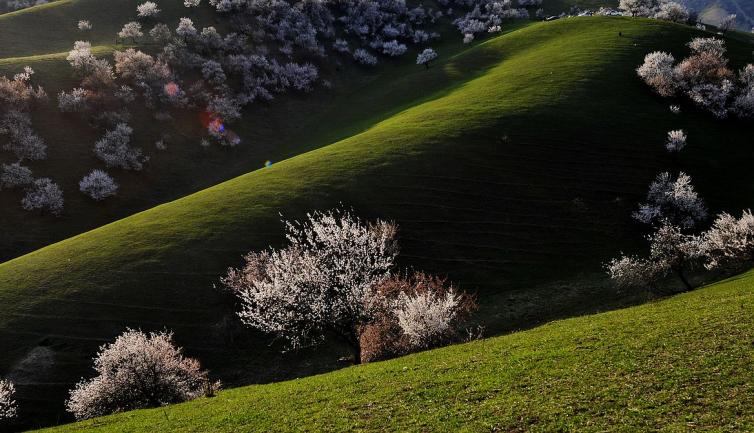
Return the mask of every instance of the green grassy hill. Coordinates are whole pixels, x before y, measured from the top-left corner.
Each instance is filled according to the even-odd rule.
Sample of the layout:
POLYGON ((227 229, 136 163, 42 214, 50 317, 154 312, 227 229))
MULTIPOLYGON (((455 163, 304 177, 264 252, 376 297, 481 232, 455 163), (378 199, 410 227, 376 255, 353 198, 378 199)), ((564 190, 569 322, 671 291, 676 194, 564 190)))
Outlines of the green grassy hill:
POLYGON ((664 301, 618 311, 551 323, 529 331, 426 352, 402 358, 287 382, 222 391, 218 396, 160 409, 134 411, 49 430, 64 432, 154 432, 318 431, 339 432, 363 431, 440 432, 521 431, 628 432, 751 431, 754 427, 752 376, 754 372, 752 344, 754 337, 754 272, 664 301))
MULTIPOLYGON (((0 370, 16 378, 26 410, 39 420, 54 420, 61 410, 65 392, 80 376, 89 375, 89 360, 99 345, 121 332, 125 326, 175 330, 177 341, 230 385, 273 380, 335 368, 338 348, 282 356, 261 337, 233 330, 231 304, 211 288, 228 266, 239 264, 241 253, 283 241, 278 212, 295 219, 311 209, 347 204, 365 216, 395 219, 401 227, 402 264, 448 275, 465 289, 479 292, 483 308, 481 316, 493 332, 533 325, 552 318, 592 311, 629 301, 608 290, 601 274, 601 263, 621 249, 635 249, 640 233, 628 216, 658 171, 673 167, 689 172, 713 210, 748 208, 754 200, 750 124, 716 121, 687 107, 677 117, 636 78, 633 71, 646 53, 659 48, 679 52, 696 32, 686 27, 647 20, 588 18, 534 24, 474 46, 448 45, 428 72, 408 59, 366 74, 347 69, 349 85, 302 98, 286 98, 274 107, 255 107, 239 129, 277 140, 247 139, 248 148, 230 151, 238 157, 228 169, 227 150, 213 149, 198 163, 200 148, 164 154, 160 170, 139 175, 123 186, 145 194, 97 210, 105 214, 150 207, 157 197, 172 198, 262 165, 265 158, 282 162, 0 264, 0 348, 0 370), (689 148, 675 163, 665 155, 662 144, 667 131, 682 128, 689 132, 689 148)), ((62 121, 42 123, 48 137, 58 137, 63 144, 49 162, 49 170, 69 171, 92 144, 62 121)), ((39 233, 70 233, 101 220, 69 215, 46 226, 4 208, 5 227, 42 227, 39 233)), ((751 44, 733 41, 730 47, 736 67, 750 59, 751 44)), ((40 73, 61 74, 59 65, 39 61, 40 73)), ((70 185, 91 168, 69 175, 70 185)))
MULTIPOLYGON (((21 194, 5 191, 0 194, 0 226, 9 227, 25 226, 23 231, 5 230, 0 233, 0 261, 5 261, 50 244, 186 195, 264 166, 265 160, 276 162, 311 149, 332 143, 362 130, 462 78, 429 77, 408 57, 396 62, 386 61, 377 71, 353 67, 347 59, 339 69, 325 69, 321 73, 333 83, 333 90, 318 88, 313 94, 281 96, 270 104, 258 103, 248 111, 242 124, 230 126, 243 138, 243 144, 233 149, 216 147, 205 149, 198 144, 203 129, 199 117, 185 116, 170 122, 158 122, 136 108, 132 124, 135 128, 134 145, 142 148, 152 159, 141 173, 109 170, 121 186, 118 197, 103 203, 95 203, 78 192, 78 181, 93 168, 105 168, 92 152, 94 142, 101 136, 76 115, 63 115, 55 109, 58 91, 72 89, 76 84, 65 58, 75 39, 91 40, 99 56, 124 47, 114 45, 114 36, 124 23, 135 18, 136 0, 120 0, 109 3, 106 9, 100 0, 62 0, 55 3, 0 16, 0 74, 13 75, 29 64, 36 70, 35 81, 44 86, 51 98, 50 104, 42 107, 35 115, 35 127, 49 145, 49 160, 30 164, 37 175, 51 177, 61 185, 65 194, 66 210, 60 218, 31 214, 20 209, 21 194), (79 18, 89 18, 95 27, 91 32, 79 32, 75 26, 79 18), (169 135, 168 151, 156 151, 154 143, 165 133, 169 135), (27 28, 45 28, 44 32, 29 38, 27 28)), ((194 14, 186 11, 181 2, 166 3, 160 16, 174 28, 181 15, 187 15, 200 25, 223 26, 207 7, 194 14)), ((457 34, 453 34, 453 42, 437 48, 449 58, 461 49, 457 34)))

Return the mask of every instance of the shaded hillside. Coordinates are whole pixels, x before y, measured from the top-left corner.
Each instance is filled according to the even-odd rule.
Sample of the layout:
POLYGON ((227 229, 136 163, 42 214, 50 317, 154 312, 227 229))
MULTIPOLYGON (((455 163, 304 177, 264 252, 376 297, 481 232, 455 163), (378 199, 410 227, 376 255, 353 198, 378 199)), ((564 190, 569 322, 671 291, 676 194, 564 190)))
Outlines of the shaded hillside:
POLYGON ((418 432, 435 431, 624 432, 751 431, 754 427, 754 417, 749 409, 754 402, 752 351, 751 342, 754 337, 754 274, 749 274, 668 300, 609 313, 556 322, 526 332, 460 345, 295 381, 236 389, 220 393, 216 398, 199 400, 166 408, 131 412, 66 426, 51 431, 143 432, 326 431, 389 431, 418 432))

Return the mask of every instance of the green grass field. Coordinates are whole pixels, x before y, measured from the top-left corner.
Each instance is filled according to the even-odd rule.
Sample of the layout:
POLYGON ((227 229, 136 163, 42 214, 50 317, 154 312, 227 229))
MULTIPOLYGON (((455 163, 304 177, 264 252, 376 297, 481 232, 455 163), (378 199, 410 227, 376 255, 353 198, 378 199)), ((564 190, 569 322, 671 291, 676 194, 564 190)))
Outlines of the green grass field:
POLYGON ((302 431, 352 432, 356 431, 445 432, 632 432, 649 431, 678 432, 702 431, 741 432, 754 430, 754 401, 752 343, 754 336, 754 272, 733 279, 663 301, 617 311, 551 323, 532 330, 451 347, 293 381, 223 391, 216 397, 163 408, 125 413, 49 430, 64 432, 173 432, 302 431))
MULTIPOLYGON (((0 244, 8 257, 73 235, 77 236, 0 264, 0 348, 0 370, 16 377, 26 414, 44 423, 61 418, 66 390, 80 377, 90 375, 89 360, 99 346, 129 327, 175 330, 177 341, 230 385, 277 380, 338 368, 339 347, 282 355, 263 337, 234 329, 232 304, 211 288, 228 267, 238 265, 243 252, 283 241, 279 214, 296 219, 311 210, 346 204, 363 216, 395 219, 401 227, 402 265, 447 275, 464 289, 480 293, 481 317, 492 333, 536 325, 555 318, 591 312, 639 301, 638 297, 616 294, 602 277, 601 264, 621 250, 636 250, 642 232, 630 219, 630 212, 658 171, 682 169, 690 174, 713 211, 747 209, 754 200, 750 124, 718 121, 685 105, 682 116, 676 116, 635 77, 634 70, 647 52, 662 49, 684 54, 684 44, 698 32, 687 27, 653 21, 616 18, 583 18, 520 26, 504 36, 462 47, 456 34, 439 48, 440 60, 427 71, 408 58, 368 72, 350 67, 324 72, 333 78, 334 90, 281 98, 273 104, 253 107, 236 129, 245 141, 239 148, 203 150, 188 137, 200 127, 189 118, 164 127, 177 137, 166 154, 154 154, 147 171, 137 175, 115 172, 124 194, 101 206, 86 203, 74 190, 81 176, 98 165, 90 151, 96 135, 76 119, 59 116, 50 106, 38 115, 37 124, 50 143, 51 159, 32 168, 63 182, 69 210, 59 221, 20 212, 16 196, 2 192, 0 226, 24 228, 0 232, 0 244), (689 147, 677 162, 665 156, 662 144, 667 131, 682 128, 689 132, 689 147), (258 170, 267 159, 277 162, 272 167, 258 170), (105 226, 109 222, 145 209, 150 209, 105 226)), ((62 55, 50 56, 48 52, 64 52, 78 36, 74 31, 69 42, 20 45, 1 54, 0 72, 9 73, 30 62, 50 94, 74 85, 62 55)), ((94 0, 62 1, 58 4, 0 16, 0 38, 23 38, 12 31, 34 23, 69 22, 73 33, 77 19, 99 7, 94 0)), ((135 121, 137 141, 146 149, 164 129, 143 117, 135 121)), ((736 68, 751 60, 752 44, 733 40, 730 49, 736 68)), ((105 53, 119 21, 102 21, 103 33, 91 38, 105 53)), ((113 15, 132 9, 136 2, 115 1, 113 15)))

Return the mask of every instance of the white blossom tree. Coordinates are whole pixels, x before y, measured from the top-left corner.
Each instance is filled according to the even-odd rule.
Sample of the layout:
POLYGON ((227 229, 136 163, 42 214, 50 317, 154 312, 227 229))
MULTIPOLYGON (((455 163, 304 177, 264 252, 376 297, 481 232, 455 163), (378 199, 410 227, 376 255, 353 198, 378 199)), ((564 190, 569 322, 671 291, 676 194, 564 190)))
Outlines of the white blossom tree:
POLYGON ((650 86, 660 95, 664 97, 672 96, 677 92, 678 84, 676 74, 674 67, 675 59, 671 54, 663 52, 657 51, 646 55, 643 64, 637 68, 637 73, 641 79, 645 81, 650 86))
POLYGON ((650 251, 649 260, 653 262, 664 274, 675 274, 681 281, 687 290, 694 289, 687 278, 687 272, 694 267, 700 257, 701 251, 699 238, 682 233, 681 228, 671 224, 664 224, 653 234, 648 237, 650 244, 650 251))
POLYGON ((143 35, 141 24, 137 22, 129 22, 124 25, 122 29, 118 34, 118 37, 125 39, 131 39, 135 43, 136 39, 142 37, 143 35))
POLYGON ((359 48, 354 51, 353 56, 355 61, 360 64, 368 66, 373 66, 377 64, 377 58, 364 49, 359 48))
POLYGON ((180 18, 178 27, 176 29, 176 35, 183 37, 192 37, 197 35, 197 31, 194 25, 192 19, 184 17, 180 18))
POLYGON ((16 389, 14 385, 11 381, 4 379, 0 379, 0 422, 17 417, 18 407, 15 398, 16 389))
POLYGON ((116 195, 118 188, 118 186, 114 179, 104 171, 95 169, 81 180, 79 184, 80 191, 95 200, 100 201, 108 197, 116 195))
POLYGON ((619 9, 629 16, 642 17, 647 17, 652 16, 656 13, 659 6, 659 0, 620 0, 619 5, 619 9))
POLYGON ((678 226, 666 223, 657 228, 655 232, 646 237, 650 244, 650 252, 647 258, 623 256, 608 263, 607 268, 608 274, 620 287, 641 287, 652 290, 657 290, 657 282, 662 278, 672 274, 678 277, 683 284, 685 290, 694 289, 687 277, 688 272, 698 263, 702 253, 701 242, 699 238, 692 235, 684 234, 678 226))
MULTIPOLYGON (((162 332, 146 334, 140 331, 128 329, 112 343, 103 345, 94 359, 94 369, 99 375, 92 379, 80 381, 70 393, 70 397, 66 403, 68 411, 74 414, 77 419, 85 419, 117 412, 165 405, 194 399, 202 395, 209 383, 206 372, 201 370, 199 362, 194 359, 184 357, 182 350, 174 345, 171 333, 162 332)), ((219 384, 208 385, 217 388, 219 384)))
POLYGON ((636 220, 648 224, 663 224, 667 222, 688 229, 707 218, 707 210, 702 199, 698 195, 691 183, 691 177, 682 172, 674 179, 667 171, 658 175, 650 186, 647 196, 647 202, 640 205, 640 209, 632 214, 636 220))
POLYGON ((157 4, 151 1, 147 1, 137 6, 137 13, 138 17, 143 18, 151 18, 157 16, 161 11, 157 4))
POLYGON ((32 170, 18 163, 13 163, 11 164, 3 164, 0 170, 0 189, 7 188, 12 188, 25 187, 32 184, 34 180, 32 170))
POLYGON ((131 136, 133 129, 124 123, 119 123, 113 130, 108 130, 102 138, 96 142, 94 150, 97 157, 107 164, 108 167, 118 167, 129 170, 141 170, 146 159, 139 148, 133 148, 130 144, 131 136))
POLYGON ((329 334, 337 336, 352 349, 355 363, 361 363, 360 331, 363 327, 372 321, 382 305, 375 287, 389 276, 397 254, 396 227, 391 223, 379 220, 373 223, 364 222, 344 210, 311 213, 305 222, 286 222, 288 246, 283 249, 249 253, 245 258, 246 264, 242 269, 230 269, 223 282, 241 301, 242 307, 239 316, 249 326, 278 335, 288 341, 293 348, 319 343, 329 334))
POLYGON ((681 151, 686 146, 687 142, 687 136, 683 130, 675 130, 668 132, 667 139, 665 146, 667 151, 672 153, 676 153, 681 151))
POLYGON ((632 256, 622 256, 611 260, 606 265, 606 269, 609 276, 616 284, 619 288, 624 289, 641 288, 653 290, 660 271, 649 259, 632 256))
POLYGON ((201 2, 201 0, 184 0, 184 6, 188 8, 195 8, 199 6, 201 2))
POLYGON ((654 16, 655 19, 670 21, 678 23, 686 23, 690 17, 690 13, 688 9, 680 3, 673 1, 668 1, 661 4, 654 16))
POLYGON ((737 266, 754 262, 754 215, 748 210, 743 212, 741 218, 736 218, 726 212, 717 216, 710 229, 702 234, 702 250, 706 260, 705 266, 708 270, 728 266, 737 266))
POLYGON ((430 63, 438 57, 437 53, 431 48, 427 48, 421 52, 417 57, 416 62, 417 65, 424 65, 429 70, 430 63))
POLYGON ((162 23, 157 23, 149 32, 150 37, 156 42, 160 44, 164 44, 168 42, 172 39, 172 33, 170 29, 166 24, 162 23))
POLYGON ((721 22, 718 26, 721 32, 725 33, 732 29, 736 27, 737 15, 735 14, 731 14, 722 18, 721 22))
POLYGON ((396 40, 392 40, 382 44, 382 53, 389 56, 394 57, 400 56, 404 54, 407 50, 407 46, 401 43, 396 40))
POLYGON ((61 91, 58 95, 58 107, 63 112, 81 112, 87 110, 89 107, 87 90, 83 88, 74 88, 69 92, 61 91))
POLYGON ((48 212, 56 216, 60 215, 64 206, 64 200, 62 191, 59 186, 48 178, 42 178, 34 181, 27 192, 26 196, 22 200, 22 206, 24 210, 31 211, 38 210, 42 212, 48 212))

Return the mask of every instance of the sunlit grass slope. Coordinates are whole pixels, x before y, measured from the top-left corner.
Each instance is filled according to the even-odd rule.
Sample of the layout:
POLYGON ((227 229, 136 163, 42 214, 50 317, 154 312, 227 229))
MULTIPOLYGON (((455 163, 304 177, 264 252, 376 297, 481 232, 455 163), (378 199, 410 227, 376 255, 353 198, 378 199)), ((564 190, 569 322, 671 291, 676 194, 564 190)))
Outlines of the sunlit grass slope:
POLYGON ((532 330, 418 354, 394 360, 288 382, 240 388, 220 393, 217 397, 159 409, 131 412, 62 427, 51 431, 70 432, 149 432, 324 431, 477 432, 488 431, 511 432, 625 432, 656 431, 671 432, 712 431, 741 432, 754 430, 754 389, 751 385, 754 374, 754 274, 748 274, 661 302, 601 314, 551 323, 532 330))
MULTIPOLYGON (((646 20, 587 18, 535 24, 475 46, 436 63, 429 71, 413 68, 392 86, 363 90, 382 108, 393 98, 393 114, 352 136, 0 265, 0 348, 0 371, 21 372, 19 383, 28 410, 61 409, 65 389, 81 376, 90 374, 87 365, 97 346, 121 332, 125 326, 174 329, 177 341, 230 384, 285 377, 334 367, 335 349, 281 357, 260 338, 235 337, 228 324, 233 309, 212 287, 228 266, 238 264, 244 251, 282 242, 279 212, 289 218, 301 217, 307 211, 343 204, 355 207, 362 216, 395 219, 401 228, 402 264, 445 274, 468 290, 480 292, 484 318, 493 331, 532 324, 556 316, 606 307, 611 301, 601 282, 590 279, 606 258, 634 245, 640 234, 628 216, 651 179, 661 170, 681 168, 690 173, 713 210, 749 207, 754 199, 750 124, 716 121, 689 108, 676 117, 634 77, 634 69, 646 53, 659 48, 680 53, 695 31, 686 27, 646 20), (689 132, 689 147, 676 163, 664 155, 662 144, 667 131, 682 128, 689 132), (579 278, 587 288, 557 285, 535 294, 531 287, 567 278, 579 278)), ((332 119, 354 120, 348 102, 341 99, 337 110, 326 104, 332 119)), ((749 57, 751 46, 737 41, 730 46, 737 67, 749 57)), ((263 127, 267 118, 261 115, 248 122, 263 127)), ((323 118, 312 108, 309 122, 323 118)), ((299 136, 304 149, 306 130, 299 136)))
MULTIPOLYGON (((94 155, 92 147, 103 131, 95 131, 81 116, 60 113, 56 108, 58 92, 78 86, 65 57, 76 39, 91 40, 98 55, 106 56, 116 49, 123 50, 129 46, 114 44, 114 37, 121 25, 135 18, 137 0, 114 0, 110 2, 95 0, 62 1, 58 4, 32 8, 0 17, 0 50, 0 74, 11 76, 29 65, 36 71, 34 82, 43 86, 51 98, 35 112, 35 128, 49 145, 49 159, 29 164, 37 176, 50 177, 60 184, 65 195, 66 207, 62 216, 57 218, 24 212, 20 206, 21 194, 8 191, 0 192, 0 226, 11 227, 23 226, 24 230, 4 230, 0 232, 0 262, 4 261, 152 207, 181 197, 264 166, 265 161, 277 161, 345 138, 465 78, 458 75, 426 74, 410 54, 399 60, 386 60, 376 69, 357 68, 349 58, 330 59, 320 74, 333 85, 328 90, 320 82, 312 94, 291 94, 278 97, 270 103, 257 103, 247 111, 243 123, 227 125, 242 138, 242 143, 233 149, 217 147, 203 148, 198 143, 203 132, 199 116, 178 113, 173 121, 157 121, 138 103, 132 105, 133 146, 142 148, 151 159, 142 172, 134 173, 116 169, 108 170, 121 186, 118 196, 103 203, 96 203, 78 192, 78 181, 94 168, 106 168, 94 155), (75 28, 79 17, 88 18, 95 27, 91 32, 80 32, 75 28), (158 151, 153 144, 167 134, 167 151, 158 151), (40 29, 32 34, 21 30, 40 29)), ((190 16, 198 27, 213 25, 223 31, 223 20, 218 20, 206 3, 195 14, 183 7, 182 2, 161 0, 159 19, 174 28, 180 16, 190 16)), ((446 60, 465 47, 460 42, 460 35, 454 31, 436 48, 446 60)), ((0 162, 12 161, 12 154, 0 151, 0 162)), ((150 51, 157 49, 144 38, 141 48, 150 51)), ((525 22, 505 27, 509 32, 525 22)), ((155 21, 144 25, 145 33, 155 21)))

